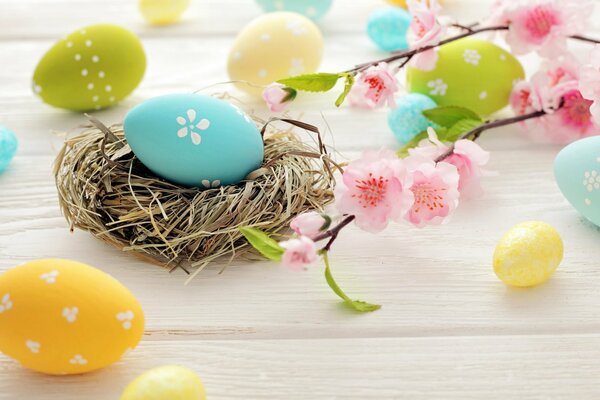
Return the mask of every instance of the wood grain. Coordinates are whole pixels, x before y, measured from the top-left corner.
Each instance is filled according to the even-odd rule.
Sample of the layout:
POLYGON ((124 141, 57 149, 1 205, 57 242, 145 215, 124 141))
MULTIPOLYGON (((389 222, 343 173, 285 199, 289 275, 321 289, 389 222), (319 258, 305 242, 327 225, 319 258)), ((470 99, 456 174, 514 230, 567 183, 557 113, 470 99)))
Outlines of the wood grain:
MULTIPOLYGON (((462 205, 449 225, 422 229, 397 224, 378 237, 350 228, 337 242, 332 259, 334 274, 346 291, 354 297, 383 304, 381 311, 359 316, 342 307, 325 284, 320 266, 300 275, 270 263, 235 263, 219 274, 223 265, 213 265, 186 286, 184 271, 167 272, 137 260, 80 231, 71 233, 58 208, 50 167, 65 134, 86 121, 81 115, 52 109, 33 97, 29 85, 35 64, 55 39, 82 25, 104 20, 125 25, 141 35, 148 54, 149 68, 141 87, 119 107, 93 114, 107 123, 118 122, 132 105, 158 94, 191 91, 226 80, 225 57, 237 31, 260 12, 251 0, 196 0, 182 24, 162 29, 145 26, 132 0, 0 0, 0 124, 17 131, 22 146, 11 168, 0 177, 0 271, 34 258, 53 257, 72 258, 101 268, 126 284, 140 300, 146 313, 147 331, 139 349, 115 366, 94 374, 64 378, 45 377, 24 370, 0 354, 0 399, 116 399, 127 382, 142 371, 168 362, 194 367, 204 379, 210 399, 595 399, 600 397, 600 312, 599 229, 583 221, 560 194, 552 176, 552 163, 559 146, 532 144, 513 127, 487 132, 480 143, 493 152, 489 169, 499 173, 485 179, 486 197, 462 205), (512 224, 531 219, 548 221, 562 233, 567 254, 551 282, 532 290, 509 289, 498 281, 490 266, 495 243, 512 224)), ((335 145, 341 160, 357 157, 362 149, 397 146, 387 126, 385 111, 365 112, 344 107, 335 110, 331 97, 303 96, 289 114, 322 127, 328 144, 335 145)), ((338 70, 379 55, 363 32, 368 12, 384 4, 375 0, 339 0, 322 22, 326 48, 323 70, 338 70)), ((466 22, 485 15, 491 0, 448 0, 450 13, 466 22)), ((266 117, 260 102, 240 96, 248 109, 266 117)), ((528 71, 536 69, 536 57, 524 58, 528 71)), ((590 48, 576 43, 573 50, 581 57, 590 48)), ((232 90, 223 85, 210 90, 232 90)), ((592 32, 600 36, 597 21, 592 32)))

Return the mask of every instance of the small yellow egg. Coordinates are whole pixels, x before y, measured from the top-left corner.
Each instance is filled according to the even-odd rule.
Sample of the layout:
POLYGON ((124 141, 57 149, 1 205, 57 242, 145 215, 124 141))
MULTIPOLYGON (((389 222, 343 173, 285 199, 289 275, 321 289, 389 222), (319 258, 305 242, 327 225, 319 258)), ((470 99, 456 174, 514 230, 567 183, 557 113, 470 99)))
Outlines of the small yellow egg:
MULTIPOLYGON (((387 0, 387 2, 393 5, 407 9, 407 5, 406 0, 387 0)), ((440 0, 438 0, 438 3, 442 3, 442 1, 440 0)))
POLYGON ((562 261, 563 255, 563 243, 559 234, 553 227, 546 223, 538 221, 530 221, 515 225, 502 237, 496 247, 493 259, 494 270, 497 276, 507 285, 519 287, 528 287, 540 284, 549 279, 562 261))
POLYGON ((206 398, 204 387, 201 381, 194 371, 184 367, 173 365, 168 365, 149 370, 139 376, 128 385, 122 395, 120 400, 205 400, 206 398))
POLYGON ((139 0, 139 8, 142 15, 150 24, 157 25, 165 25, 172 24, 178 21, 190 4, 190 0, 139 0))

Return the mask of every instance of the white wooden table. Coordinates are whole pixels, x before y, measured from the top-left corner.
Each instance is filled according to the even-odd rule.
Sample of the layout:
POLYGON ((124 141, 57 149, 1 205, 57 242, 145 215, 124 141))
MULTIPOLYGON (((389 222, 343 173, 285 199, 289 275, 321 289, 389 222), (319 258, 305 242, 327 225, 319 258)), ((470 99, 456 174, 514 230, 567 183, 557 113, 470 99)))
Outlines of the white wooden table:
MULTIPOLYGON (((180 25, 155 29, 144 24, 132 0, 0 0, 0 124, 15 130, 20 137, 20 150, 10 170, 0 176, 0 271, 35 258, 59 257, 75 259, 103 269, 123 282, 141 301, 147 317, 146 333, 138 349, 112 367, 87 375, 57 378, 31 373, 0 354, 0 399, 117 399, 127 382, 146 369, 174 362, 197 370, 211 399, 600 399, 600 232, 577 214, 561 196, 552 176, 552 165, 558 146, 533 145, 512 128, 487 133, 480 142, 493 153, 490 167, 501 174, 485 179, 485 198, 461 206, 451 224, 420 230, 398 224, 377 237, 352 228, 337 241, 333 261, 334 273, 342 286, 354 297, 383 304, 381 311, 361 316, 342 307, 325 284, 320 266, 303 275, 270 263, 234 264, 219 275, 220 265, 209 268, 185 287, 186 275, 180 270, 170 275, 102 243, 81 230, 71 234, 59 211, 51 166, 62 137, 55 131, 66 131, 85 121, 82 116, 47 107, 31 94, 30 79, 37 61, 56 39, 78 27, 97 22, 119 23, 141 34, 150 63, 142 86, 121 106, 94 114, 107 123, 119 121, 131 106, 154 95, 194 90, 226 79, 226 55, 237 31, 260 12, 252 0, 196 0, 180 25), (551 281, 529 291, 506 288, 492 272, 491 259, 496 240, 513 224, 532 219, 548 221, 560 231, 566 245, 565 260, 551 281)), ((345 107, 333 109, 331 98, 302 100, 291 112, 323 127, 331 126, 327 138, 346 158, 356 157, 361 149, 395 145, 383 112, 361 112, 345 107)), ((380 55, 364 34, 367 12, 384 4, 382 0, 338 0, 321 24, 326 42, 323 70, 339 70, 380 55)), ((450 13, 466 23, 484 16, 491 0, 448 0, 450 13)), ((534 56, 526 59, 527 69, 535 68, 534 56)))

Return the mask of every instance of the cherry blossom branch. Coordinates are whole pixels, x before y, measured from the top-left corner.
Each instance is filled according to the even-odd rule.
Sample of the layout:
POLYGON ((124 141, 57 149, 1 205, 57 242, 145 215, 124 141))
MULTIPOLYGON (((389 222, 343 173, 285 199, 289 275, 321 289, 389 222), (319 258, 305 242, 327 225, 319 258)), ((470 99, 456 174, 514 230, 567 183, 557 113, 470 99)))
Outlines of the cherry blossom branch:
MULTIPOLYGON (((544 110, 536 111, 519 116, 487 122, 463 134, 458 140, 467 139, 476 140, 484 131, 501 127, 514 124, 528 120, 541 117, 547 114, 544 110)), ((445 153, 438 157, 435 161, 437 163, 442 161, 454 153, 454 142, 445 153)))
POLYGON ((337 238, 340 232, 356 218, 354 215, 349 215, 344 218, 339 224, 319 235, 313 239, 316 242, 329 238, 329 240, 325 246, 325 247, 321 250, 325 252, 329 251, 333 243, 337 238))
POLYGON ((395 52, 390 56, 370 62, 360 64, 349 70, 345 71, 347 73, 358 73, 372 66, 382 63, 390 63, 401 59, 414 57, 416 55, 424 52, 455 41, 481 33, 486 32, 503 30, 507 30, 509 26, 489 26, 491 27, 475 28, 477 29, 470 28, 465 32, 455 36, 445 39, 434 45, 430 45, 418 48, 400 52, 395 52))
POLYGON ((600 44, 600 40, 596 39, 581 35, 574 35, 569 37, 572 39, 591 43, 600 44))

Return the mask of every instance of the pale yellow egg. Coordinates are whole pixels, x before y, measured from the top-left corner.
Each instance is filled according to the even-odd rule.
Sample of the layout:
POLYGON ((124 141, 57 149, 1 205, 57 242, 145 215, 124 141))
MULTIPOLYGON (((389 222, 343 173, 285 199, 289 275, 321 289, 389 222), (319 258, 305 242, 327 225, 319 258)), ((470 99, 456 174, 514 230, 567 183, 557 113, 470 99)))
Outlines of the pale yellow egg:
MULTIPOLYGON (((393 5, 407 9, 407 5, 406 0, 387 0, 387 2, 393 5)), ((437 2, 441 4, 443 2, 440 0, 437 2)))
POLYGON ((139 376, 128 385, 122 395, 120 400, 206 400, 204 387, 200 379, 194 371, 184 367, 173 365, 168 365, 149 370, 139 376))
POLYGON ((139 8, 142 15, 148 22, 154 25, 165 25, 172 24, 178 21, 182 15, 190 5, 190 0, 139 0, 139 8))
POLYGON ((546 281, 550 278, 561 262, 563 257, 563 243, 559 234, 553 227, 546 223, 538 221, 530 221, 515 225, 503 236, 497 245, 493 258, 494 272, 506 285, 521 287, 528 287, 537 285, 546 281))
POLYGON ((124 353, 136 347, 144 332, 144 314, 138 301, 122 284, 102 271, 75 261, 56 259, 44 259, 30 262, 7 271, 0 276, 0 351, 18 361, 25 367, 44 373, 60 375, 84 373, 108 366, 121 358, 124 353))
POLYGON ((228 70, 230 78, 235 81, 245 81, 252 85, 236 84, 239 88, 249 93, 258 95, 263 91, 260 86, 267 85, 275 81, 286 77, 316 72, 321 62, 323 47, 323 39, 318 27, 309 19, 299 14, 288 12, 272 12, 256 18, 239 33, 230 51, 228 61, 228 70))

